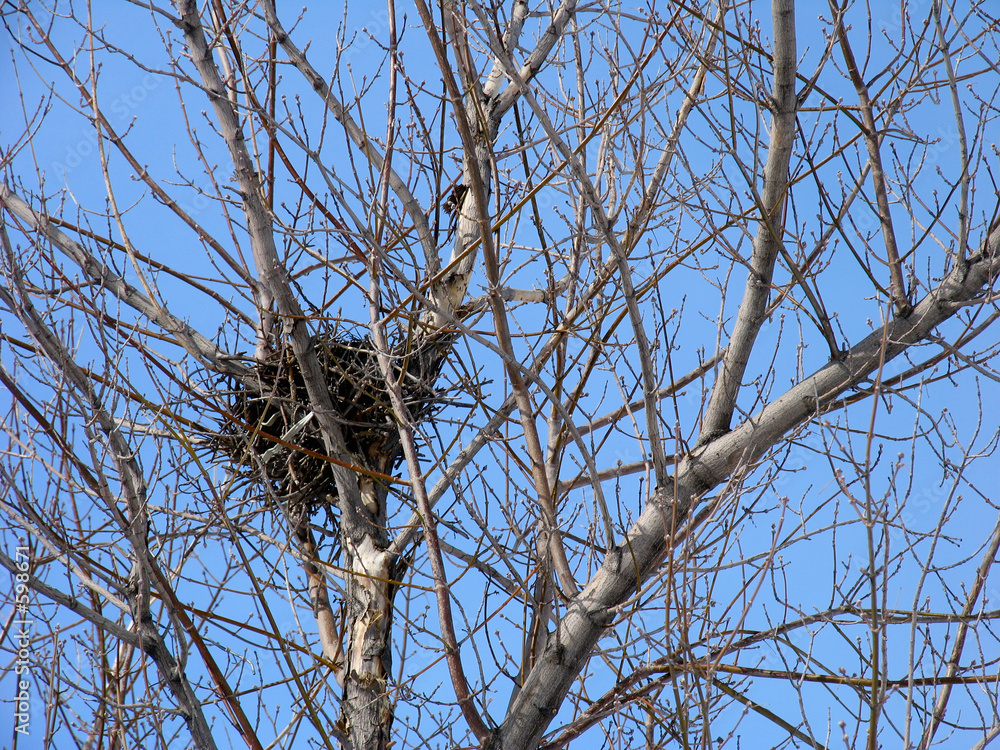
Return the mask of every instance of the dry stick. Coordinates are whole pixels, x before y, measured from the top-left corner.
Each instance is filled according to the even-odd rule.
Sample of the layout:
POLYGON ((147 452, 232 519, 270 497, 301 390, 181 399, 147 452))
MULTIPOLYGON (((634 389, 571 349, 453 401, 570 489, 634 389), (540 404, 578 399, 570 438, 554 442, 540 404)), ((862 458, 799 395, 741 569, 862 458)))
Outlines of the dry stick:
MULTIPOLYGON (((569 411, 538 376, 541 364, 551 351, 546 348, 535 366, 527 367, 518 361, 508 352, 504 351, 467 327, 458 319, 444 311, 438 311, 446 320, 446 324, 459 332, 471 337, 496 353, 504 360, 505 367, 514 367, 543 392, 553 405, 575 441, 586 464, 595 492, 595 498, 603 516, 609 539, 613 538, 610 518, 600 485, 600 479, 593 457, 573 424, 569 411)), ((430 301, 392 265, 391 260, 368 229, 347 208, 358 227, 359 232, 378 255, 381 264, 391 266, 398 279, 415 299, 433 307, 434 303, 430 301)), ((573 320, 586 308, 586 302, 576 302, 566 312, 562 330, 554 335, 550 342, 559 341, 573 320)), ((598 274, 599 280, 591 282, 584 297, 589 300, 610 276, 605 267, 598 274)), ((419 520, 415 514, 405 526, 408 530, 403 532, 413 541, 412 530, 419 527, 419 520)), ((503 299, 515 298, 522 299, 525 295, 512 294, 509 288, 501 288, 500 293, 503 299)), ((439 483, 431 494, 432 504, 439 495, 443 485, 439 483)), ((395 549, 405 549, 406 543, 393 544, 395 549)), ((334 195, 338 194, 334 185, 328 185, 334 195)), ((390 479, 382 477, 382 481, 394 481, 390 479)), ((486 428, 489 433, 494 428, 486 428)), ((447 267, 442 273, 449 272, 447 267)), ((474 245, 479 246, 479 239, 474 245)), ((317 260, 324 260, 317 255, 317 260)), ((545 292, 537 292, 540 296, 545 292)))
MULTIPOLYGON (((871 602, 868 609, 868 624, 871 635, 871 650, 870 661, 872 677, 862 698, 868 705, 868 727, 866 747, 870 750, 876 750, 878 734, 877 730, 884 690, 884 674, 880 674, 883 666, 880 659, 885 633, 879 619, 879 610, 877 598, 877 566, 874 559, 876 555, 872 517, 872 507, 866 468, 865 473, 865 497, 864 502, 859 501, 851 492, 840 471, 836 469, 836 479, 840 490, 848 499, 864 523, 866 534, 868 560, 869 564, 867 577, 869 582, 871 602)), ((878 393, 876 388, 872 399, 871 422, 874 422, 878 406, 878 393)), ((880 363, 877 369, 876 382, 880 380, 881 372, 884 363, 880 363)), ((872 442, 870 429, 868 435, 868 445, 869 451, 872 442)))
MULTIPOLYGON (((269 137, 268 160, 270 165, 275 155, 279 157, 297 188, 302 191, 313 205, 326 219, 331 225, 341 232, 341 239, 349 251, 362 263, 366 262, 365 255, 355 242, 351 232, 341 219, 331 212, 325 203, 319 199, 300 174, 298 169, 291 160, 276 137, 278 131, 287 136, 311 158, 317 161, 317 166, 322 170, 327 169, 316 158, 316 154, 301 140, 278 123, 273 113, 274 97, 270 95, 266 104, 270 108, 267 114, 257 98, 252 86, 248 84, 246 88, 246 94, 251 104, 256 110, 269 137)), ((273 165, 268 167, 268 210, 273 212, 273 165)), ((272 32, 269 45, 276 48, 277 40, 272 32)), ((273 65, 268 69, 273 73, 273 65)))
POLYGON ((788 169, 794 140, 797 99, 795 90, 796 74, 796 42, 794 20, 794 3, 790 0, 774 0, 772 7, 774 23, 774 76, 771 99, 772 117, 767 161, 764 168, 764 188, 761 195, 761 218, 755 238, 744 295, 726 354, 723 360, 706 409, 699 442, 707 442, 727 432, 730 428, 743 377, 758 334, 763 323, 776 259, 783 240, 785 205, 788 189, 788 169))
POLYGON ((885 176, 882 163, 879 145, 880 138, 874 118, 872 104, 867 87, 861 76, 843 24, 843 15, 831 1, 831 9, 837 14, 836 23, 836 30, 845 59, 849 75, 857 93, 863 120, 862 130, 868 150, 874 187, 890 273, 890 295, 899 315, 906 317, 912 308, 907 297, 889 204, 885 176))
MULTIPOLYGON (((539 374, 545 354, 529 368, 517 360, 511 353, 472 329, 456 318, 448 318, 452 330, 473 340, 499 356, 506 367, 515 369, 523 379, 538 388, 553 406, 554 410, 573 439, 587 468, 587 474, 595 492, 595 498, 602 514, 609 537, 613 537, 612 524, 600 484, 601 478, 593 456, 579 431, 573 422, 569 408, 559 400, 558 394, 546 384, 539 374)), ((384 248, 379 247, 369 231, 366 229, 361 233, 377 252, 378 258, 383 265, 389 262, 384 248)), ((423 300, 417 291, 405 281, 404 277, 397 272, 398 279, 419 299, 423 300)), ((567 315, 565 322, 576 316, 579 312, 574 305, 572 315, 567 315)), ((438 497, 440 485, 436 485, 432 498, 438 497)), ((413 517, 410 524, 418 524, 420 520, 413 517)), ((515 397, 511 395, 510 404, 516 405, 515 397)))
MULTIPOLYGON (((467 293, 479 245, 492 240, 488 215, 488 204, 492 183, 487 177, 495 160, 492 151, 503 115, 496 102, 501 81, 500 77, 488 77, 484 86, 479 83, 465 32, 453 2, 442 3, 442 20, 445 37, 451 37, 456 59, 455 66, 461 79, 460 87, 447 58, 447 52, 432 22, 425 29, 443 75, 445 93, 452 101, 457 129, 462 140, 462 177, 464 193, 457 202, 457 218, 452 249, 446 269, 437 273, 429 282, 432 307, 424 312, 424 319, 433 329, 448 325, 445 318, 461 305, 467 293), (471 138, 473 121, 479 125, 475 138, 471 138)), ((521 14, 515 13, 512 20, 516 23, 521 14)))
MULTIPOLYGON (((628 249, 635 247, 644 232, 673 159, 681 133, 702 89, 708 70, 708 63, 718 38, 713 30, 694 77, 676 117, 662 154, 645 189, 641 203, 628 225, 625 236, 624 246, 628 249)), ((590 474, 589 482, 594 486, 595 494, 604 515, 608 516, 599 482, 605 479, 655 467, 651 463, 645 461, 599 473, 587 463, 590 474)), ((648 394, 644 392, 643 398, 618 410, 614 420, 650 405, 648 394)), ((689 381, 684 379, 656 392, 655 401, 659 401, 689 381)), ((582 435, 598 426, 593 421, 578 429, 567 421, 578 442, 582 444, 582 435)), ((561 490, 567 491, 586 484, 589 479, 582 473, 568 485, 561 485, 561 490)), ((722 2, 719 6, 715 23, 710 27, 715 30, 721 23, 726 3, 722 2)), ((613 535, 610 521, 606 520, 607 547, 613 546, 613 535)), ((665 466, 674 463, 674 457, 665 457, 665 466)), ((581 94, 580 101, 585 100, 581 94)))
MULTIPOLYGON (((332 213, 324 202, 319 199, 301 176, 276 137, 279 131, 288 137, 316 162, 325 179, 329 184, 328 168, 319 161, 316 154, 294 134, 289 132, 276 121, 274 114, 274 97, 269 95, 267 103, 268 112, 258 100, 251 84, 247 82, 245 92, 251 106, 260 118, 269 138, 268 159, 268 210, 273 213, 273 157, 277 154, 295 183, 332 226, 341 232, 341 238, 348 250, 363 264, 367 263, 366 255, 358 246, 348 228, 341 219, 332 213)), ((381 158, 380 178, 384 187, 390 184, 401 189, 400 197, 410 215, 417 213, 422 219, 414 227, 421 237, 425 236, 427 228, 426 217, 406 186, 391 169, 391 152, 387 152, 385 158, 381 158)), ((319 80, 318 75, 304 55, 288 38, 289 56, 309 81, 319 80)), ((358 134, 363 132, 353 121, 345 109, 334 96, 330 108, 340 122, 341 116, 346 118, 345 127, 349 133, 358 134)), ((277 38, 273 28, 269 43, 269 52, 272 56, 269 75, 274 73, 273 51, 277 45, 277 38)), ((370 141, 358 144, 368 158, 374 152, 378 161, 378 152, 370 141)), ((235 54, 237 44, 226 25, 226 31, 235 54)), ((394 119, 388 118, 388 127, 391 136, 394 131, 394 119)), ((216 11, 220 16, 224 15, 217 0, 213 0, 216 4, 216 11)), ((328 262, 328 258, 309 252, 318 260, 328 262)), ((390 30, 394 29, 394 18, 390 18, 390 30)), ((335 196, 339 192, 331 185, 330 190, 335 196)), ((357 222, 359 228, 363 230, 364 224, 357 222)), ((388 138, 386 142, 391 145, 393 138, 388 138)), ((275 16, 274 23, 281 27, 275 16)), ((324 306, 333 304, 329 299, 324 306)), ((332 96, 327 87, 327 95, 332 96)), ((391 70, 392 78, 396 74, 391 70)))
MULTIPOLYGON (((878 750, 878 724, 884 700, 887 659, 887 636, 884 624, 879 621, 880 610, 888 609, 886 600, 888 586, 878 587, 877 570, 888 570, 888 544, 884 548, 885 561, 880 566, 876 559, 877 552, 873 519, 880 514, 873 509, 871 487, 871 453, 874 446, 875 426, 881 402, 882 379, 885 363, 881 360, 876 371, 872 390, 871 409, 866 439, 863 472, 864 503, 857 502, 840 474, 836 471, 836 478, 841 490, 859 510, 864 507, 864 523, 868 557, 868 576, 870 601, 869 614, 870 619, 869 628, 871 635, 871 652, 870 661, 872 676, 871 688, 868 692, 869 712, 869 727, 867 739, 868 750, 878 750), (881 592, 883 606, 879 607, 879 596, 881 592)), ((883 339, 883 349, 888 342, 883 339)))
MULTIPOLYGON (((575 306, 565 314, 563 321, 557 326, 525 372, 535 378, 579 316, 587 311, 596 293, 608 283, 616 267, 615 260, 611 259, 598 267, 595 276, 575 306)), ((509 396, 448 467, 430 492, 432 506, 448 491, 458 476, 488 442, 497 429, 509 416, 515 407, 513 396, 509 396)), ((658 401, 673 393, 676 388, 685 385, 702 376, 727 354, 725 347, 670 386, 659 390, 656 395, 658 401)), ((391 544, 391 549, 401 553, 413 544, 420 535, 420 518, 414 513, 391 544)), ((618 419, 625 414, 645 408, 645 399, 641 399, 579 428, 581 435, 618 419)), ((770 305, 765 317, 790 293, 790 285, 785 287, 770 305)), ((811 257, 818 253, 836 227, 835 222, 819 241, 811 257)), ((850 202, 861 188, 857 184, 837 217, 838 221, 846 212, 850 202)), ((679 264, 687 254, 674 263, 679 264)))

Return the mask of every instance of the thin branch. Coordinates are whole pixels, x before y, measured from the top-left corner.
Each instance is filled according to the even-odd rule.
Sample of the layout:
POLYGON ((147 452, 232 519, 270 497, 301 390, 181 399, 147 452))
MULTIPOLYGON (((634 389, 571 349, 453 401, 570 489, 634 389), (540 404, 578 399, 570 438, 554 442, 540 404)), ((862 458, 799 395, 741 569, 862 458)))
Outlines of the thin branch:
POLYGON ((425 543, 431 564, 438 615, 448 668, 459 706, 470 728, 481 743, 493 734, 475 705, 464 670, 451 607, 451 598, 437 528, 437 521, 428 497, 416 445, 414 421, 405 402, 399 381, 394 373, 385 332, 384 322, 378 315, 382 305, 378 279, 380 275, 376 268, 371 268, 369 302, 372 335, 378 361, 392 407, 398 433, 411 480, 410 484, 421 516, 425 543))
POLYGON ((326 82, 310 63, 301 49, 295 45, 279 20, 272 0, 260 0, 266 22, 271 29, 275 39, 293 64, 322 99, 326 107, 343 127, 345 132, 379 174, 383 174, 388 184, 400 200, 415 228, 429 268, 440 266, 431 230, 425 213, 407 185, 378 150, 340 101, 335 96, 326 82))
POLYGON ((836 15, 836 30, 849 74, 858 96, 862 117, 862 130, 868 150, 873 182, 890 274, 890 295, 899 315, 906 316, 911 308, 907 295, 888 197, 888 193, 879 144, 880 139, 867 86, 862 78, 849 42, 843 20, 843 8, 838 9, 832 0, 831 9, 836 15))
MULTIPOLYGON (((632 279, 632 271, 628 263, 628 249, 622 246, 593 184, 579 159, 558 133, 547 114, 514 66, 510 57, 492 30, 485 12, 477 2, 471 2, 472 6, 487 33, 493 54, 504 63, 507 73, 542 126, 550 142, 558 151, 570 168, 577 185, 587 202, 599 231, 611 249, 635 338, 642 375, 642 386, 646 403, 645 414, 649 445, 658 487, 664 485, 668 480, 665 455, 655 407, 656 377, 650 348, 632 279)), ((666 34, 666 28, 654 41, 651 49, 632 77, 633 83, 652 58, 666 34)))
POLYGON ((959 618, 950 654, 946 662, 945 674, 934 684, 943 684, 922 737, 918 746, 919 750, 927 750, 932 746, 935 734, 943 722, 950 698, 954 681, 958 676, 959 666, 969 632, 969 619, 985 586, 990 569, 997 562, 997 555, 1000 550, 1000 520, 998 520, 989 543, 983 555, 974 580, 966 583, 966 597, 959 618))
POLYGON ((961 267, 966 261, 969 226, 969 199, 971 176, 965 125, 961 103, 959 97, 957 80, 948 43, 941 20, 942 0, 933 0, 932 7, 939 49, 945 66, 958 134, 961 173, 960 180, 961 185, 958 212, 958 232, 957 245, 955 251, 956 261, 961 267))
POLYGON ((174 336, 177 342, 199 361, 215 371, 244 378, 250 374, 247 368, 192 327, 168 311, 165 305, 152 300, 94 257, 91 253, 54 226, 47 215, 32 208, 5 184, 0 184, 0 203, 13 215, 19 218, 58 249, 80 267, 91 280, 110 292, 118 299, 174 336))

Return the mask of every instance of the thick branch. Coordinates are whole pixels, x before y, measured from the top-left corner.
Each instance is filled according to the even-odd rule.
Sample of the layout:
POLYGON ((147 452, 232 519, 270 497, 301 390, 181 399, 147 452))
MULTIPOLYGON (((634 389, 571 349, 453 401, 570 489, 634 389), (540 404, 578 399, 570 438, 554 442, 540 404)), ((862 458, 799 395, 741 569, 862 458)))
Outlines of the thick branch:
MULTIPOLYGON (((517 73, 517 77, 522 82, 529 82, 539 73, 550 53, 563 36, 569 22, 576 10, 577 0, 563 0, 553 14, 551 22, 517 73)), ((496 102, 496 110, 499 116, 505 114, 520 96, 520 88, 518 84, 513 83, 505 88, 499 95, 496 102)), ((518 5, 527 5, 523 0, 517 0, 512 15, 515 20, 519 17, 518 5)), ((487 25, 483 28, 489 30, 491 26, 487 25)), ((499 56, 496 60, 503 60, 499 56)))
POLYGON ((12 214, 26 223, 79 266, 89 279, 110 292, 120 301, 149 319, 174 336, 179 344, 198 360, 215 371, 243 378, 249 375, 249 370, 192 327, 169 312, 165 306, 151 299, 97 259, 81 245, 54 226, 46 215, 32 208, 6 185, 0 183, 0 203, 12 214))
POLYGON ((601 568, 570 605, 490 746, 493 750, 537 747, 549 722, 554 717, 570 687, 584 667, 601 635, 617 615, 616 608, 634 594, 659 568, 668 553, 670 537, 681 530, 701 497, 735 473, 752 465, 785 435, 803 424, 847 390, 865 380, 882 365, 923 340, 966 303, 978 299, 984 287, 993 283, 1000 272, 1000 222, 995 222, 979 253, 969 260, 968 269, 955 269, 915 307, 909 318, 895 318, 850 349, 842 359, 833 360, 732 431, 711 442, 699 446, 679 463, 672 486, 658 489, 623 543, 609 552, 601 568))
POLYGON ((794 0, 773 0, 772 9, 774 28, 774 77, 772 93, 772 118, 768 156, 764 169, 764 186, 759 198, 761 216, 754 242, 745 291, 731 338, 709 401, 702 427, 700 442, 707 442, 729 430, 743 377, 758 334, 765 318, 775 262, 782 246, 786 195, 788 188, 788 170, 795 134, 796 98, 796 46, 794 0))

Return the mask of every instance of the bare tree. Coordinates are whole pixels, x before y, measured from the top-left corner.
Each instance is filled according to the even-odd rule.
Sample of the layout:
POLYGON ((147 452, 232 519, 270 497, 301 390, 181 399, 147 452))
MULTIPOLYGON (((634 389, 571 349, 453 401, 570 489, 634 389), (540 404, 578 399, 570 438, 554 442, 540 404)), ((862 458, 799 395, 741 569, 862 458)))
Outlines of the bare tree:
POLYGON ((1000 243, 997 187, 998 21, 988 3, 903 2, 887 10, 846 4, 676 3, 663 7, 602 3, 448 2, 296 11, 271 1, 175 0, 174 4, 2 5, 13 50, 3 149, 0 380, 5 388, 1 561, 13 578, 2 634, 16 743, 29 735, 58 747, 409 747, 562 748, 578 738, 588 747, 825 747, 985 746, 1000 733, 996 478, 1000 243))

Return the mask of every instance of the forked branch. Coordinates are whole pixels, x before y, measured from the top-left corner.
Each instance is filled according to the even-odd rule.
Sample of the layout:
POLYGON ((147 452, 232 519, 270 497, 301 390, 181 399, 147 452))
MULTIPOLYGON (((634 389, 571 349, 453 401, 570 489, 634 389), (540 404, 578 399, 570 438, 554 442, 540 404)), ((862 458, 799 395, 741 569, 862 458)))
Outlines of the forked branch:
POLYGON ((711 441, 729 430, 746 367, 764 319, 770 294, 775 263, 784 241, 785 206, 788 188, 788 171, 795 135, 795 120, 797 107, 796 84, 796 46, 794 0, 774 0, 772 4, 774 31, 774 63, 773 84, 770 102, 772 115, 767 161, 764 168, 764 186, 760 192, 758 209, 761 214, 753 246, 744 295, 726 354, 720 366, 703 421, 699 443, 711 441))
POLYGON ((832 360, 733 430, 710 442, 701 444, 680 462, 670 486, 657 489, 623 543, 608 553, 602 565, 579 595, 572 600, 545 650, 527 678, 491 746, 491 750, 536 747, 570 687, 584 667, 601 635, 616 617, 616 608, 634 594, 659 568, 669 552, 672 537, 682 532, 701 498, 733 474, 751 466, 787 434, 806 422, 846 391, 862 382, 881 366, 928 337, 935 328, 968 303, 982 299, 983 289, 991 287, 1000 272, 1000 221, 993 222, 979 252, 969 259, 968 269, 956 269, 926 295, 907 318, 896 317, 847 351, 842 359, 832 360))

